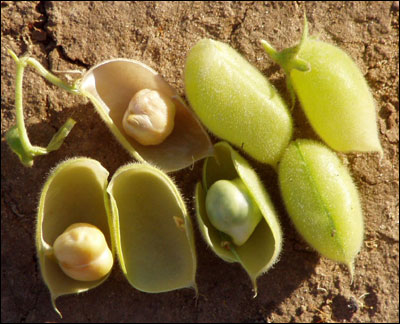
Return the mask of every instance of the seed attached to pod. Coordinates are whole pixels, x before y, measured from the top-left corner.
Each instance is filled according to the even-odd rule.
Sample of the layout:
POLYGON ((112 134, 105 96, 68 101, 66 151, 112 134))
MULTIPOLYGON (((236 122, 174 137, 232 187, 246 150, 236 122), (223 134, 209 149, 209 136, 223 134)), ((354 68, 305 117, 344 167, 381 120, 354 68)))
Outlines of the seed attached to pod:
POLYGON ((214 227, 220 231, 230 235, 235 245, 240 246, 246 242, 262 218, 262 214, 244 184, 239 177, 231 181, 225 180, 219 180, 212 185, 208 191, 206 198, 206 210, 210 221, 214 227))
POLYGON ((296 93, 303 109, 312 126, 318 135, 334 150, 345 152, 357 151, 361 152, 376 151, 382 153, 382 148, 378 137, 376 109, 374 100, 368 85, 363 75, 352 59, 343 51, 337 47, 308 37, 308 28, 306 19, 301 43, 296 46, 278 52, 266 41, 261 41, 268 55, 283 68, 287 76, 287 83, 294 102, 294 92, 296 93))
POLYGON ((109 201, 106 192, 108 172, 99 162, 88 158, 74 158, 61 163, 52 171, 43 188, 40 198, 37 218, 36 239, 36 247, 42 276, 50 292, 53 306, 57 313, 61 316, 55 305, 56 298, 63 295, 83 292, 93 288, 105 281, 109 274, 112 263, 114 247, 112 224, 109 201), (92 225, 83 225, 83 223, 92 225))
POLYGON ((275 166, 291 138, 292 134, 292 120, 286 105, 276 90, 263 75, 237 52, 227 44, 209 39, 202 39, 190 51, 185 64, 185 92, 191 106, 199 118, 208 129, 217 136, 241 148, 251 156, 259 161, 275 166))
POLYGON ((112 267, 113 263, 113 258, 112 253, 107 244, 104 234, 96 227, 90 224, 84 223, 77 223, 70 226, 55 240, 53 248, 55 257, 64 273, 75 280, 88 281, 98 280, 108 274, 112 267))
POLYGON ((282 245, 282 235, 277 215, 268 194, 257 175, 245 159, 238 154, 227 142, 219 142, 214 147, 215 157, 205 159, 202 182, 197 184, 195 196, 196 204, 196 216, 202 236, 214 252, 226 262, 239 262, 248 274, 252 282, 255 294, 257 294, 257 288, 256 279, 265 272, 277 261, 282 245), (234 215, 228 215, 230 210, 234 215))
POLYGON ((176 171, 189 166, 199 160, 212 154, 212 145, 208 135, 194 114, 171 86, 155 71, 141 62, 125 59, 113 59, 99 64, 91 68, 83 77, 79 85, 79 92, 91 100, 97 111, 116 138, 121 144, 137 161, 151 163, 166 172, 176 171))
POLYGON ((123 119, 123 127, 126 133, 138 141, 141 145, 157 145, 161 143, 169 136, 172 131, 174 126, 175 106, 173 102, 167 97, 162 95, 156 91, 148 89, 144 89, 139 91, 133 96, 125 113, 123 119))
POLYGON ((278 173, 281 192, 288 213, 298 231, 309 244, 322 255, 331 259, 347 265, 352 275, 354 258, 360 250, 363 239, 363 222, 362 209, 356 187, 348 171, 333 152, 323 145, 317 142, 309 140, 296 140, 288 146, 279 164, 278 173))
POLYGON ((111 198, 112 211, 116 238, 117 253, 122 271, 131 285, 138 290, 151 293, 164 292, 182 288, 191 287, 197 290, 195 281, 196 265, 196 257, 192 226, 183 199, 172 180, 162 171, 148 164, 133 163, 122 167, 116 171, 111 180, 107 191, 111 198))

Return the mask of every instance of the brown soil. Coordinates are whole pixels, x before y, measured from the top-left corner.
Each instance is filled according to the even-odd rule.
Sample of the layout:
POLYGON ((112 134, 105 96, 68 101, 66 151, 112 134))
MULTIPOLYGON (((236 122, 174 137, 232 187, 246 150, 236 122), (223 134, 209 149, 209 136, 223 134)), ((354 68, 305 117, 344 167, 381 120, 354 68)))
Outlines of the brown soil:
MULTIPOLYGON (((1 5, 1 216, 1 322, 10 322, 300 322, 399 322, 399 175, 398 171, 399 65, 399 2, 168 2, 19 2, 3 1, 1 5), (343 161, 348 164, 361 195, 365 219, 365 241, 356 263, 355 279, 352 285, 346 268, 320 256, 309 248, 295 231, 284 209, 278 192, 276 175, 266 166, 253 163, 272 196, 279 214, 285 238, 283 251, 277 266, 258 279, 259 295, 253 300, 250 281, 238 264, 228 264, 217 258, 205 244, 196 228, 196 244, 198 255, 197 281, 200 295, 196 302, 192 290, 186 289, 160 294, 146 294, 131 288, 117 265, 105 284, 84 294, 60 297, 57 303, 64 317, 61 321, 51 306, 49 293, 41 278, 35 254, 34 233, 37 203, 41 188, 50 169, 60 161, 72 156, 87 156, 98 160, 113 174, 118 167, 131 159, 107 129, 90 104, 49 84, 30 68, 26 69, 24 85, 24 108, 29 136, 34 144, 45 146, 51 137, 70 115, 79 122, 59 150, 36 160, 33 168, 24 168, 5 143, 5 133, 15 122, 14 95, 15 65, 7 52, 8 47, 21 56, 27 49, 27 42, 32 41, 32 55, 50 70, 85 69, 108 58, 123 57, 139 60, 159 71, 183 96, 183 71, 185 58, 190 48, 201 38, 208 37, 229 43, 265 74, 288 100, 283 73, 264 53, 259 40, 264 37, 280 50, 300 40, 304 10, 309 20, 311 33, 346 50, 359 65, 372 89, 377 105, 380 135, 385 155, 381 162, 376 154, 339 154, 343 161)), ((193 195, 195 183, 199 180, 202 162, 173 175, 187 199, 193 217, 193 195)), ((296 122, 295 137, 317 138, 297 104, 293 112, 296 122)))

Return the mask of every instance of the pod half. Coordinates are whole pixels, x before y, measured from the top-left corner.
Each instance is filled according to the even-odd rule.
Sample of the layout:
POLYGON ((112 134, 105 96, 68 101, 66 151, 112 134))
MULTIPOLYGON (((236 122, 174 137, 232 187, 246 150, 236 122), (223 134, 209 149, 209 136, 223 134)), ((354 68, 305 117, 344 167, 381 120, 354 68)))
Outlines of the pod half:
POLYGON ((122 167, 116 171, 107 190, 111 198, 114 228, 116 232, 116 248, 122 270, 131 285, 140 291, 152 293, 164 292, 187 287, 192 287, 197 290, 195 281, 196 265, 196 258, 192 225, 183 200, 176 186, 168 176, 158 169, 147 164, 134 163, 122 167))
POLYGON ((55 304, 56 297, 64 295, 84 292, 99 285, 107 279, 108 275, 98 280, 92 281, 80 281, 72 279, 62 271, 52 251, 52 247, 56 238, 62 234, 66 228, 75 223, 89 223, 99 228, 104 235, 108 245, 114 255, 114 248, 111 216, 109 199, 106 194, 107 180, 109 173, 99 162, 88 158, 73 158, 61 163, 52 170, 43 188, 40 198, 37 217, 36 238, 36 245, 40 268, 42 276, 50 292, 53 306, 57 313, 61 316, 55 304))

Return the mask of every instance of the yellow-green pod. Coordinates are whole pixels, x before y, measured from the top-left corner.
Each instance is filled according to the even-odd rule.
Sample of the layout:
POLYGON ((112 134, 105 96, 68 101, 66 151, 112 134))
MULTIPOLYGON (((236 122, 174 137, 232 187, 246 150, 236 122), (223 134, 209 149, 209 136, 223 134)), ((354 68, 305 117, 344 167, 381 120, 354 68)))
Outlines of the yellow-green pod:
MULTIPOLYGON (((214 147, 215 156, 206 159, 203 169, 203 177, 202 182, 197 183, 195 196, 196 202, 196 214, 200 232, 207 243, 216 254, 227 262, 239 262, 250 277, 256 296, 257 292, 256 279, 265 272, 277 261, 282 245, 282 235, 278 217, 268 194, 257 175, 246 160, 242 157, 225 142, 219 142, 214 147), (259 221, 255 228, 250 230, 251 234, 245 242, 241 241, 239 246, 234 243, 234 238, 227 233, 217 229, 210 220, 210 212, 209 208, 210 192, 225 180, 232 183, 248 195, 249 204, 251 209, 257 208, 261 214, 259 221)), ((232 197, 226 196, 220 198, 220 204, 223 199, 228 201, 230 197, 234 203, 236 192, 234 188, 232 197)), ((217 208, 219 204, 217 197, 215 204, 217 208)), ((225 194, 230 194, 231 190, 227 190, 225 194)), ((211 198, 211 205, 215 199, 211 198)))
POLYGON ((310 123, 322 140, 333 149, 342 152, 350 152, 354 151, 363 152, 376 151, 382 153, 382 148, 379 140, 377 123, 376 106, 372 93, 362 73, 350 56, 334 45, 308 37, 308 28, 306 18, 301 42, 296 46, 278 52, 263 39, 262 43, 268 55, 286 71, 288 85, 293 97, 295 92, 310 123))
POLYGON ((363 222, 362 209, 357 189, 347 169, 333 152, 325 146, 315 141, 302 139, 292 142, 286 150, 278 167, 279 182, 282 195, 288 213, 298 231, 309 244, 322 255, 331 259, 347 265, 352 275, 353 271, 353 262, 361 247, 363 239, 363 222))
POLYGON ((85 223, 92 227, 96 227, 96 231, 102 231, 99 235, 104 237, 107 244, 106 248, 112 252, 107 255, 107 271, 110 271, 110 264, 114 249, 110 203, 106 193, 108 171, 97 161, 87 158, 73 158, 61 163, 51 171, 41 193, 37 216, 36 239, 36 247, 42 276, 50 292, 54 309, 61 315, 55 304, 56 297, 64 295, 84 292, 101 284, 108 277, 109 272, 99 279, 86 281, 73 279, 63 271, 55 252, 57 247, 53 250, 53 246, 56 240, 60 240, 63 233, 68 232, 68 228, 77 223, 85 223))
POLYGON ((292 134, 292 120, 286 105, 276 90, 263 75, 237 52, 227 44, 209 39, 203 39, 192 48, 186 60, 185 69, 185 92, 191 106, 204 125, 213 133, 220 138, 227 141, 240 148, 257 160, 275 166, 291 138, 292 134))
POLYGON ((79 92, 89 98, 108 127, 122 146, 139 162, 149 162, 166 172, 175 171, 190 166, 196 161, 212 154, 212 145, 208 135, 194 114, 171 86, 155 71, 141 62, 128 59, 112 59, 98 64, 85 73, 79 85, 79 92))
POLYGON ((160 170, 147 164, 134 163, 119 168, 112 178, 107 190, 111 199, 112 211, 116 237, 116 247, 121 269, 131 285, 140 291, 152 293, 164 292, 187 287, 197 288, 195 283, 196 259, 192 225, 183 200, 177 188, 170 178, 160 170))

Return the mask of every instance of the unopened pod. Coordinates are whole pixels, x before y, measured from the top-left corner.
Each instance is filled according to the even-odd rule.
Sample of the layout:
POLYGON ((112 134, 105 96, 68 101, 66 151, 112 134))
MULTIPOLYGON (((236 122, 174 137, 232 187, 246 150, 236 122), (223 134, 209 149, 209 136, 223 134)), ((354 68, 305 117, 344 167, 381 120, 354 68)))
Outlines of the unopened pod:
POLYGON ((213 133, 220 138, 242 149, 256 160, 275 166, 292 137, 292 120, 286 105, 275 88, 270 84, 266 77, 237 52, 227 44, 209 39, 202 39, 189 52, 185 65, 185 92, 191 106, 203 124, 213 133))
POLYGON ((294 94, 295 92, 307 117, 313 128, 323 141, 334 150, 344 152, 367 152, 376 151, 382 153, 382 148, 379 140, 377 124, 376 106, 370 89, 362 73, 350 56, 338 47, 308 36, 308 25, 305 17, 303 35, 300 43, 293 47, 278 52, 265 40, 261 41, 268 55, 283 68, 286 74, 288 87, 294 104, 294 94))
POLYGON ((57 297, 68 294, 80 293, 96 287, 106 280, 111 270, 116 255, 125 276, 133 287, 143 292, 156 293, 187 287, 195 288, 196 256, 194 246, 192 225, 182 198, 178 190, 172 181, 165 173, 154 167, 147 164, 134 163, 119 168, 108 185, 108 171, 97 161, 87 158, 74 158, 61 163, 51 171, 42 191, 38 210, 36 236, 36 247, 42 276, 50 292, 54 309, 61 315, 54 304, 57 297))
POLYGON ((354 259, 360 250, 363 240, 363 222, 362 209, 357 189, 347 169, 333 152, 325 146, 317 142, 303 139, 298 139, 290 144, 286 150, 278 167, 279 182, 282 195, 287 211, 297 230, 308 243, 323 256, 347 265, 352 277, 354 259))

